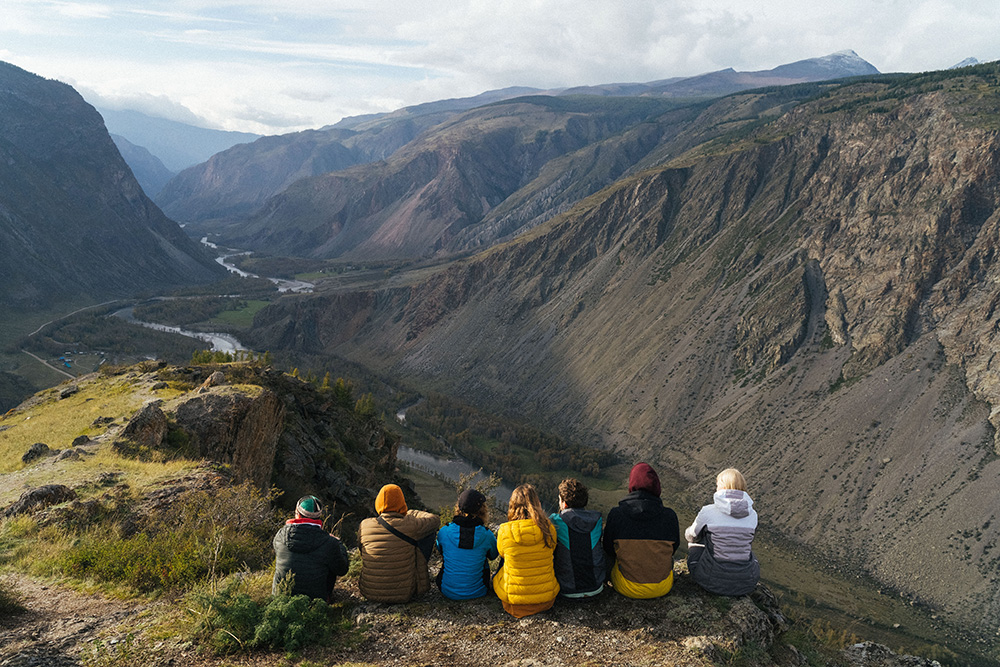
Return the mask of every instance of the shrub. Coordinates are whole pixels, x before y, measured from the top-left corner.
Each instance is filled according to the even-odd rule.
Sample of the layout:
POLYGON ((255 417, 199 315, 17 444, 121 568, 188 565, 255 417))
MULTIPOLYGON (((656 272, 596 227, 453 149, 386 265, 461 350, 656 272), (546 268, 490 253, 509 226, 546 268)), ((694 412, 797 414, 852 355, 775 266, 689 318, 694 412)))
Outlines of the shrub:
POLYGON ((351 624, 345 617, 341 606, 331 606, 324 601, 301 595, 290 596, 284 593, 259 601, 246 592, 243 579, 239 578, 229 582, 216 592, 192 593, 188 600, 190 611, 197 617, 192 632, 194 639, 205 642, 217 653, 223 654, 256 649, 280 649, 296 651, 308 645, 327 642, 335 629, 346 630, 351 624))

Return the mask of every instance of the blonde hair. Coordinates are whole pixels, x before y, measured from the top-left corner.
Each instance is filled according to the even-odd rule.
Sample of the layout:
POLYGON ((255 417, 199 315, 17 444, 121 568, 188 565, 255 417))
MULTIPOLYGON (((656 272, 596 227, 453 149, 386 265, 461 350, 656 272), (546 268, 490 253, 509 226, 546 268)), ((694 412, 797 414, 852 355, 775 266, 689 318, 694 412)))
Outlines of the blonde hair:
POLYGON ((728 468, 718 474, 716 480, 718 490, 729 489, 747 492, 747 486, 745 478, 740 471, 734 468, 728 468))
POLYGON ((531 519, 541 530, 544 544, 548 548, 554 547, 552 533, 553 525, 541 506, 539 495, 531 484, 522 484, 514 489, 510 498, 507 517, 508 521, 531 519))

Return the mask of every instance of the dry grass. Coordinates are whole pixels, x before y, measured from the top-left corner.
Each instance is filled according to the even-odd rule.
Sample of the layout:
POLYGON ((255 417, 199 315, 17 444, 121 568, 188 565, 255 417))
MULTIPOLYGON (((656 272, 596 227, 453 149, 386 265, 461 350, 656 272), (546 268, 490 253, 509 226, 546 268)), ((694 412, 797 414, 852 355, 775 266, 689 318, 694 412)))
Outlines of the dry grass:
POLYGON ((93 425, 97 417, 112 417, 119 420, 130 415, 152 397, 168 399, 180 393, 172 389, 159 390, 154 394, 145 386, 134 385, 126 375, 78 383, 79 391, 63 399, 59 398, 61 392, 74 383, 70 382, 38 393, 25 409, 12 411, 0 419, 0 474, 23 469, 22 456, 33 443, 41 442, 54 449, 68 448, 76 437, 83 435, 94 437, 103 433, 105 427, 93 425))

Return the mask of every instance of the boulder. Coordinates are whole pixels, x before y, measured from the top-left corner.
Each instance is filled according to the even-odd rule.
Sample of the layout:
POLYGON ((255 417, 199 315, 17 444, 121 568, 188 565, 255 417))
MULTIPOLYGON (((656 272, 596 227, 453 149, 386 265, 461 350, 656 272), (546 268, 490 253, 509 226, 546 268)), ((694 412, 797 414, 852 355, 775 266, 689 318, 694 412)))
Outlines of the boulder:
POLYGON ((217 370, 208 377, 199 388, 198 393, 204 393, 214 386, 220 386, 225 384, 225 376, 222 372, 217 370))
POLYGON ((168 423, 167 418, 161 409, 162 401, 156 400, 145 404, 128 422, 114 444, 115 451, 128 455, 135 455, 154 450, 159 449, 167 432, 168 423))
POLYGON ((22 457, 22 461, 26 464, 48 455, 52 454, 52 450, 44 443, 34 443, 25 453, 22 457))
POLYGON ((7 518, 23 514, 31 513, 61 503, 76 499, 77 493, 65 485, 50 484, 25 492, 11 505, 4 511, 3 516, 7 518))

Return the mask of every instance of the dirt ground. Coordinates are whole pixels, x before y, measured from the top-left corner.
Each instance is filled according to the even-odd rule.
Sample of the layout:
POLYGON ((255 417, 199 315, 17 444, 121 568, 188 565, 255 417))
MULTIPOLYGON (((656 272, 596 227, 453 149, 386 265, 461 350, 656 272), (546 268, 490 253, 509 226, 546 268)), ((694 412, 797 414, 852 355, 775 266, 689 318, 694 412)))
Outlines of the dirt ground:
MULTIPOLYGON (((722 653, 744 650, 741 645, 758 647, 771 639, 754 635, 773 632, 774 620, 767 618, 768 603, 747 598, 721 602, 701 593, 685 576, 678 576, 672 594, 658 600, 631 601, 609 590, 586 602, 558 602, 552 610, 520 620, 508 616, 494 597, 456 603, 443 598, 436 589, 407 605, 389 605, 364 601, 358 593, 356 579, 337 582, 337 597, 352 604, 353 628, 325 646, 310 647, 299 654, 268 652, 219 657, 200 651, 183 637, 159 638, 149 630, 153 619, 175 601, 110 600, 14 575, 15 587, 21 592, 27 612, 0 619, 0 667, 104 665, 230 667, 353 665, 559 666, 566 665, 708 665, 722 653)), ((747 664, 788 664, 775 648, 747 664)))
POLYGON ((109 600, 99 596, 86 595, 61 587, 48 585, 21 575, 9 575, 22 598, 22 603, 26 608, 25 612, 0 618, 0 664, 4 667, 19 667, 31 665, 58 667, 80 664, 78 656, 83 648, 91 645, 108 630, 123 625, 136 616, 142 608, 140 604, 132 601, 109 600))

